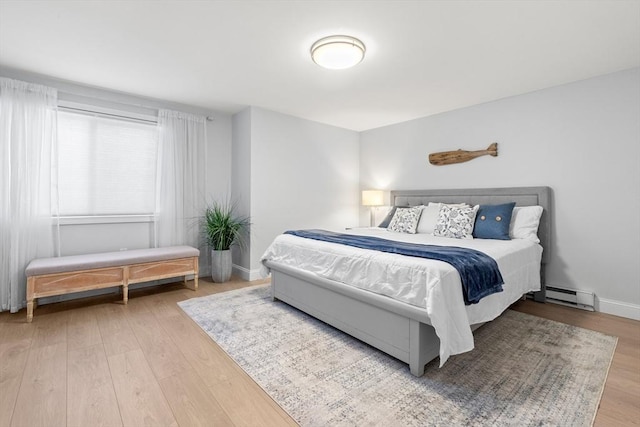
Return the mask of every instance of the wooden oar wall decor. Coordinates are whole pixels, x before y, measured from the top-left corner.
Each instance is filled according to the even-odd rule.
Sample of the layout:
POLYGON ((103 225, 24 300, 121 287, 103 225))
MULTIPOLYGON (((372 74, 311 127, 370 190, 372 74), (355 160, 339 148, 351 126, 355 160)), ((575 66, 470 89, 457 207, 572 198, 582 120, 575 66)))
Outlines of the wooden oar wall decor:
POLYGON ((434 165, 445 165, 465 162, 481 156, 489 155, 495 157, 498 155, 497 147, 497 143, 492 143, 486 150, 468 151, 460 149, 459 150, 442 152, 429 154, 429 162, 434 165))

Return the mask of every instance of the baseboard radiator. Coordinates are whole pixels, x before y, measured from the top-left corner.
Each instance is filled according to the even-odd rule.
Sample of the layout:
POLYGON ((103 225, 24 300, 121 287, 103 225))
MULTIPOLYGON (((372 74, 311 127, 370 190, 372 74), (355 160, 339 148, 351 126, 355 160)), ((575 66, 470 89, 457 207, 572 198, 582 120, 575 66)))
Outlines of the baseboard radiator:
POLYGON ((546 285, 546 300, 549 302, 578 308, 589 311, 595 311, 594 302, 595 304, 595 297, 594 293, 585 291, 557 287, 546 285))

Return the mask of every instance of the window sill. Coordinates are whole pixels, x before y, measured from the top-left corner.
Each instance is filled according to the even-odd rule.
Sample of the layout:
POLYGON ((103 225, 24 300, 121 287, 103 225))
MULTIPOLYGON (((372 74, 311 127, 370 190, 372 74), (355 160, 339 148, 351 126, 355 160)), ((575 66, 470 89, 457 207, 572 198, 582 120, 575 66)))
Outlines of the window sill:
POLYGON ((153 223, 155 220, 155 215, 151 214, 132 214, 128 215, 106 215, 84 216, 68 216, 52 217, 52 222, 54 225, 58 224, 62 226, 69 225, 96 224, 134 223, 153 223))

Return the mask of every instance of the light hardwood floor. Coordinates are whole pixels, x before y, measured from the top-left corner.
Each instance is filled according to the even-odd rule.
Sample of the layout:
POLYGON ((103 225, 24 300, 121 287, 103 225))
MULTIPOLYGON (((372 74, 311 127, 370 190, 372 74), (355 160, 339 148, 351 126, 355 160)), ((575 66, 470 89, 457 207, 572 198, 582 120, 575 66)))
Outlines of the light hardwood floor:
MULTIPOLYGON (((16 314, 0 313, 0 426, 153 426, 295 426, 295 422, 234 363, 175 303, 181 300, 258 284, 240 281, 217 285, 201 279, 199 291, 194 292, 173 284, 131 292, 128 306, 118 303, 115 294, 38 307, 32 324, 27 324, 25 311, 16 314)), ((595 424, 599 426, 640 425, 640 322, 548 304, 539 304, 527 301, 515 303, 514 309, 547 318, 618 336, 619 340, 595 424)))

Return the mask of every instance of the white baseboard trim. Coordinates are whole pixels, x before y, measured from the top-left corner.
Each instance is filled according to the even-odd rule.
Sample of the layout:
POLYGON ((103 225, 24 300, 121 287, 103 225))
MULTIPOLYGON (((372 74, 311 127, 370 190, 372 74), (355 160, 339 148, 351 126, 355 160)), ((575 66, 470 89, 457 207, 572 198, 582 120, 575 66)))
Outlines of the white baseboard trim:
POLYGON ((597 311, 618 316, 627 318, 635 320, 640 320, 640 305, 633 304, 619 301, 606 299, 597 297, 598 304, 597 311))
POLYGON ((251 270, 241 266, 233 264, 232 268, 233 270, 233 274, 247 281, 252 281, 261 279, 265 278, 261 274, 261 269, 255 269, 251 270))

